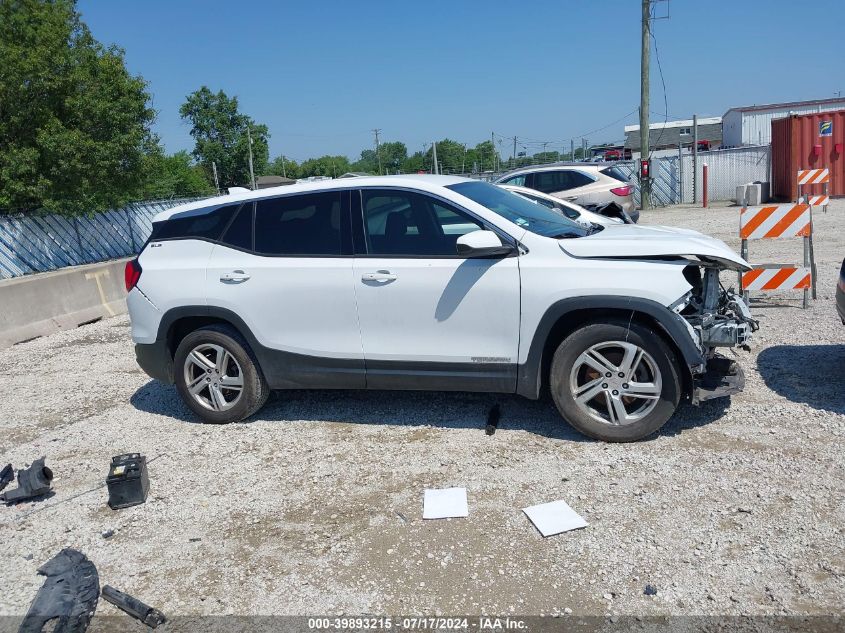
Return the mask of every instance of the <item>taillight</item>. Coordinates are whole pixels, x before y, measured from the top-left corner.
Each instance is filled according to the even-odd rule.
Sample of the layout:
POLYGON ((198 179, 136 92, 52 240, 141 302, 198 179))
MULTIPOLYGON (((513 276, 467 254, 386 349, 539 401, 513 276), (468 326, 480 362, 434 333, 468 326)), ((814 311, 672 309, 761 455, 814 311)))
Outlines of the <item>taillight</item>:
POLYGON ((611 193, 621 197, 627 196, 631 195, 633 187, 630 185, 626 185, 624 186, 610 189, 611 193))
POLYGON ((142 269, 136 258, 128 261, 125 266, 125 285, 127 293, 130 291, 136 286, 142 273, 142 269))

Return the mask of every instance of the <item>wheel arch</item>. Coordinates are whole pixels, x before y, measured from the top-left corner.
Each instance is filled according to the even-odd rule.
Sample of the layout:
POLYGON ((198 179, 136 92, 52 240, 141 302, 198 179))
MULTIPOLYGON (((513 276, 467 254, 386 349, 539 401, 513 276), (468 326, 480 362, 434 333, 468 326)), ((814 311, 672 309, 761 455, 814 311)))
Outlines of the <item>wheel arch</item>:
POLYGON ((257 342, 248 326, 238 315, 228 309, 211 306, 181 306, 167 311, 163 316, 160 322, 156 340, 165 342, 169 358, 172 360, 180 343, 185 336, 202 327, 215 324, 230 326, 247 341, 254 352, 257 342))
POLYGON ((688 329, 682 318, 657 302, 642 298, 611 296, 596 296, 565 299, 557 302, 548 308, 541 319, 531 341, 526 362, 519 367, 516 393, 532 399, 539 398, 543 388, 547 386, 552 357, 558 345, 570 334, 585 323, 610 319, 625 320, 650 327, 671 347, 678 360, 682 382, 683 396, 691 393, 693 368, 704 364, 705 360, 701 352, 690 337, 688 329))

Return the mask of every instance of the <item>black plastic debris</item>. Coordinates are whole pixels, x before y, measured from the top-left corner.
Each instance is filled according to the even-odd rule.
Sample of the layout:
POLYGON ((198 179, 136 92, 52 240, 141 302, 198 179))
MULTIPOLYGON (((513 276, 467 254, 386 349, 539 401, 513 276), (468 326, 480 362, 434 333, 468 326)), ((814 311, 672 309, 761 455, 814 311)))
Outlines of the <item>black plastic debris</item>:
POLYGON ((83 633, 87 628, 96 608, 100 592, 98 574, 95 566, 86 556, 77 550, 66 548, 38 569, 39 573, 47 577, 32 603, 19 629, 19 633, 40 633, 49 621, 56 620, 51 626, 52 633, 83 633))
POLYGON ((113 457, 106 481, 109 494, 108 504, 113 509, 124 508, 144 503, 147 497, 149 486, 149 480, 146 463, 146 457, 138 453, 130 453, 113 457))
POLYGON ((495 404, 490 410, 488 414, 487 425, 486 423, 485 431, 488 436, 493 435, 497 429, 501 414, 500 404, 495 404))
POLYGON ((14 479, 14 470, 11 464, 7 464, 0 472, 0 492, 14 479))
POLYGON ((108 585, 104 585, 102 589, 102 598, 134 618, 140 621, 145 625, 151 628, 155 628, 166 621, 166 617, 159 611, 139 600, 108 585))
POLYGON ((49 468, 45 466, 45 457, 41 457, 33 462, 28 469, 18 469, 17 476, 18 488, 0 494, 0 498, 7 504, 11 504, 26 500, 35 497, 41 496, 50 491, 53 477, 53 472, 49 468))
POLYGON ((655 595, 658 593, 657 588, 650 584, 646 584, 644 590, 644 595, 651 596, 655 595))

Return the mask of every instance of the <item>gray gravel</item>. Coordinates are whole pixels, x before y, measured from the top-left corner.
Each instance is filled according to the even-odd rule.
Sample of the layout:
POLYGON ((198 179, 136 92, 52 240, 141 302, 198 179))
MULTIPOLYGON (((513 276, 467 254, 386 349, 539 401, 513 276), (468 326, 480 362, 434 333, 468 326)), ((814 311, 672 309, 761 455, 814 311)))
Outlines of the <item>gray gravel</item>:
MULTIPOLYGON (((845 332, 833 305, 837 272, 845 252, 845 202, 836 201, 828 213, 816 215, 819 298, 808 311, 801 310, 799 294, 770 295, 752 307, 762 326, 751 353, 738 352, 748 377, 747 391, 731 400, 683 408, 656 438, 629 446, 587 441, 561 422, 550 402, 495 395, 319 391, 283 393, 247 423, 217 427, 198 424, 171 388, 150 381, 135 365, 126 316, 115 318, 0 351, 0 458, 19 467, 45 454, 56 475, 51 499, 0 509, 0 615, 23 614, 42 582, 35 569, 63 547, 78 547, 96 563, 102 583, 112 583, 170 614, 570 614, 842 614, 845 597, 843 438, 845 431, 845 332), (146 505, 110 511, 103 483, 111 455, 138 450, 150 458, 151 491, 146 505), (519 509, 561 497, 589 521, 590 527, 543 540, 519 509), (424 487, 466 486, 470 518, 422 522, 421 514, 424 487), (483 433, 488 409, 497 402, 503 407, 499 429, 492 437, 483 433)), ((737 249, 737 209, 679 209, 644 212, 643 222, 692 227, 720 237, 737 249)), ((799 260, 799 242, 753 243, 751 261, 799 260)), ((117 613, 103 604, 98 613, 117 613)))

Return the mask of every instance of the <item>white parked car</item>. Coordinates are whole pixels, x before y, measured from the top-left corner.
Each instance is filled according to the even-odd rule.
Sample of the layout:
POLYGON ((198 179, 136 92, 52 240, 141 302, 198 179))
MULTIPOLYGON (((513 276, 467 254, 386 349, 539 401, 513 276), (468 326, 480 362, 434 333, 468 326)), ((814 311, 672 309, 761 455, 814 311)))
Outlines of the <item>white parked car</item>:
POLYGON ((748 264, 722 242, 695 232, 627 225, 587 227, 495 185, 452 176, 385 176, 315 182, 223 196, 174 207, 155 216, 152 234, 138 258, 126 264, 127 297, 138 363, 151 377, 174 384, 187 405, 207 422, 232 422, 253 414, 265 403, 270 389, 331 388, 445 390, 516 393, 535 400, 548 389, 562 417, 586 435, 611 441, 633 441, 659 430, 684 398, 695 402, 740 391, 745 381, 737 363, 716 353, 719 347, 746 346, 755 325, 741 296, 719 287, 719 270, 748 270, 748 264))
POLYGON ((635 207, 633 199, 634 186, 628 182, 619 168, 612 165, 581 163, 570 164, 556 164, 521 168, 507 173, 495 180, 495 184, 507 184, 527 187, 582 206, 614 202, 620 205, 636 223, 639 217, 639 212, 635 207))
POLYGON ((512 185, 497 185, 544 206, 558 211, 571 219, 584 225, 599 224, 603 225, 624 224, 623 220, 602 215, 585 209, 579 205, 524 187, 512 185))

